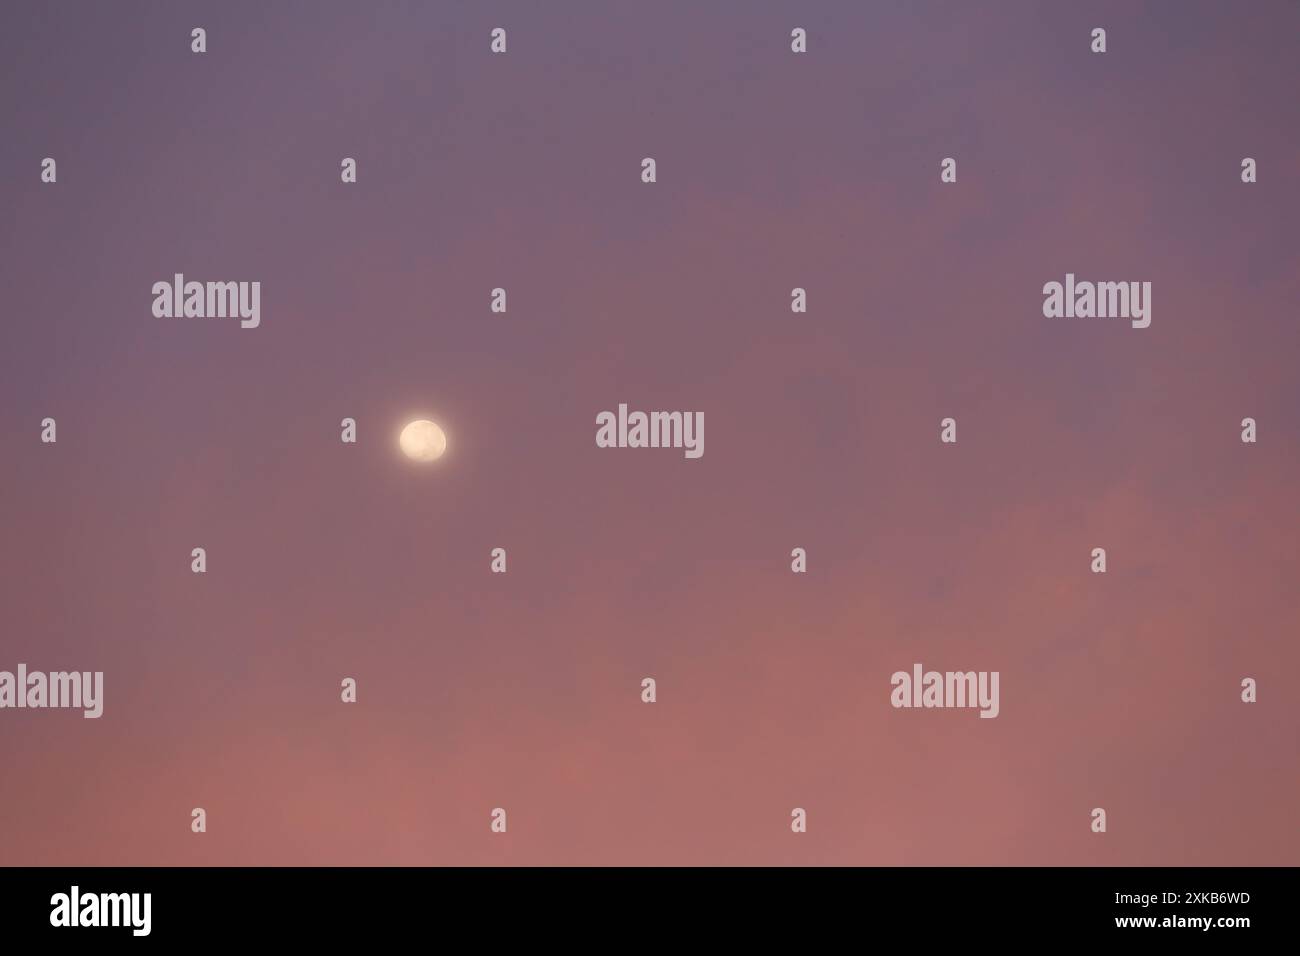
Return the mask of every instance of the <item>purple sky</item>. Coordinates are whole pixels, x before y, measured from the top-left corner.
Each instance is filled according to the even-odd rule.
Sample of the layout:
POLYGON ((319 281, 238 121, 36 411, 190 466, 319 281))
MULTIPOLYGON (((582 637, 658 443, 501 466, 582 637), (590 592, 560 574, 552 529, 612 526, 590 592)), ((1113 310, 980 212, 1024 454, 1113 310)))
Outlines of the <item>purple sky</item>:
POLYGON ((104 670, 105 714, 0 710, 0 862, 19 864, 1300 864, 1297 558, 1300 152, 1295 3, 845 3, 8 3, 0 36, 0 289, 0 669, 104 670), (999 670, 1001 714, 891 709, 889 675, 918 661, 937 670, 999 670), (595 448, 595 415, 618 406, 705 412, 706 454, 595 448), (193 279, 261 281, 262 323, 152 317, 150 286, 178 271, 193 279), (1065 277, 1152 282, 1152 323, 1043 317, 1041 287, 1065 277), (415 416, 443 423, 451 449, 432 469, 401 460, 396 431, 415 416), (488 572, 492 547, 509 550, 507 575, 488 572), (358 420, 358 445, 338 441, 343 416, 358 420), (1088 572, 1093 547, 1108 549, 1108 574, 1088 572), (508 29, 508 54, 488 52, 494 26, 508 29), (940 159, 958 159, 958 183, 940 184, 940 159), (958 419, 958 444, 938 442, 944 416, 958 419), (790 313, 792 287, 808 289, 808 314, 790 313), (808 574, 789 573, 794 546, 808 549, 808 574), (209 572, 190 573, 190 549, 207 548, 209 572), (342 677, 358 679, 358 703, 339 702, 342 677), (340 183, 342 157, 358 159, 359 182, 340 183), (39 442, 43 417, 58 419, 58 444, 39 442), (1238 440, 1244 416, 1259 421, 1258 444, 1238 440), (509 833, 488 832, 496 806, 509 810, 509 833), (190 53, 192 27, 208 29, 208 53, 190 53), (509 290, 505 316, 487 309, 495 286, 509 290), (790 53, 794 26, 808 29, 809 53, 790 53), (208 811, 208 834, 190 833, 190 809, 208 811), (657 158, 658 183, 640 183, 642 157, 657 158), (640 703, 642 677, 658 679, 659 701, 640 703), (794 806, 808 809, 808 833, 789 832, 794 806), (1105 55, 1088 51, 1094 26, 1109 31, 1105 55), (1258 704, 1238 699, 1245 676, 1259 681, 1258 704), (1088 831, 1095 806, 1107 808, 1108 833, 1088 831), (1259 182, 1239 181, 1244 156, 1258 160, 1259 182), (45 156, 58 160, 57 184, 39 182, 45 156))

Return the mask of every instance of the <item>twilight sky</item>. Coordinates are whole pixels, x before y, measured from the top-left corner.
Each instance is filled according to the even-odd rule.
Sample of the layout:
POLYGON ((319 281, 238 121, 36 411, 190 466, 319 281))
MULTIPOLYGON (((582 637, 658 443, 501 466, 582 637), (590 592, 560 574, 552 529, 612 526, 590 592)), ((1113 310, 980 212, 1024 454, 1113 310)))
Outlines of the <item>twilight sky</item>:
POLYGON ((6 3, 0 35, 0 450, 0 670, 104 670, 104 712, 0 710, 0 864, 1210 864, 1300 864, 1300 665, 1296 488, 1300 480, 1300 117, 1296 3, 606 3, 38 3, 6 3), (889 675, 916 662, 938 670, 999 670, 1001 714, 891 708, 889 675), (595 416, 619 404, 705 413, 705 454, 595 447, 595 416), (151 285, 173 276, 262 282, 261 323, 152 317, 151 285), (1065 277, 1152 282, 1152 323, 1043 317, 1041 287, 1065 277), (443 423, 451 449, 432 469, 401 460, 396 431, 417 416, 443 423), (489 573, 491 548, 508 549, 508 574, 489 573), (958 419, 958 444, 939 444, 943 417, 958 419), (494 286, 508 289, 508 314, 488 312, 494 286), (343 416, 358 420, 358 444, 338 441, 343 416), (808 289, 808 314, 790 313, 792 287, 808 289), (1108 29, 1108 53, 1088 52, 1094 26, 1108 29), (339 702, 342 677, 358 679, 358 703, 339 702), (488 52, 495 26, 508 29, 508 54, 488 52), (794 26, 808 29, 809 53, 789 52, 794 26), (359 182, 340 183, 342 157, 358 159, 359 182), (58 419, 58 444, 39 442, 43 417, 58 419), (808 549, 808 574, 789 572, 793 547, 808 549), (1107 548, 1109 572, 1089 573, 1092 548, 1107 548), (207 809, 208 833, 190 833, 190 808, 207 809), (190 53, 192 27, 208 29, 208 53, 190 53), (955 156, 959 182, 940 184, 939 163, 955 156), (791 808, 808 810, 808 833, 790 833, 791 808), (1244 416, 1259 421, 1258 444, 1239 441, 1244 416), (658 183, 640 183, 642 157, 658 160, 658 183), (508 834, 488 831, 496 806, 509 811, 508 834), (658 679, 658 702, 640 702, 642 677, 658 679), (1258 160, 1259 182, 1239 181, 1244 156, 1258 160), (1259 681, 1259 703, 1240 702, 1245 676, 1259 681), (202 546, 209 572, 190 573, 190 549, 202 546), (58 183, 40 183, 45 156, 58 160, 58 183), (1096 806, 1108 810, 1108 833, 1088 829, 1096 806))

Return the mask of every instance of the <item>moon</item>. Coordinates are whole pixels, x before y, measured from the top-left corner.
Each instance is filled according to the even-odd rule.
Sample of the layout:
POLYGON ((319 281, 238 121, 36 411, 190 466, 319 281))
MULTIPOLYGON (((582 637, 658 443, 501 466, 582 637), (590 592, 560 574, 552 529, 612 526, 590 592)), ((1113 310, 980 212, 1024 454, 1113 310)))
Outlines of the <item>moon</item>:
POLYGON ((400 433, 399 444, 402 451, 407 457, 415 461, 427 462, 436 460, 444 454, 447 443, 445 434, 440 426, 430 420, 416 420, 407 424, 400 433))

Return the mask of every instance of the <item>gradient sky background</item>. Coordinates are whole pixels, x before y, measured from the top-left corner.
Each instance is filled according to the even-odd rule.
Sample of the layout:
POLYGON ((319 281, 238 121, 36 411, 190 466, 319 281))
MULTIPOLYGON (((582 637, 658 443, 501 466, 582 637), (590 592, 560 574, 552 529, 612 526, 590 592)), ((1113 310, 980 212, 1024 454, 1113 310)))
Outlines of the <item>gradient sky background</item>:
POLYGON ((0 669, 104 670, 106 714, 0 711, 0 864, 1300 864, 1297 495, 1300 468, 1297 222, 1300 217, 1300 7, 1293 3, 845 3, 6 3, 0 33, 0 280, 5 296, 0 338, 0 669), (936 669, 1001 671, 1001 715, 891 709, 889 675, 917 661, 936 669), (595 414, 618 405, 705 412, 705 457, 595 447, 595 414), (1083 279, 1152 281, 1152 325, 1043 318, 1041 286, 1071 271, 1083 279), (195 280, 261 280, 262 324, 152 317, 150 286, 180 270, 195 280), (451 452, 431 470, 399 458, 396 430, 417 415, 445 424, 451 452), (956 416, 959 444, 940 445, 938 422, 956 416), (508 548, 509 573, 489 574, 489 550, 508 548), (509 54, 489 54, 492 27, 508 28, 509 54), (341 157, 358 158, 359 184, 339 182, 341 157), (359 421, 359 445, 338 441, 343 416, 359 421), (1088 52, 1092 27, 1108 28, 1109 53, 1088 52), (492 287, 508 288, 508 314, 488 312, 492 287), (792 547, 809 549, 808 574, 789 573, 792 547), (358 678, 359 703, 339 703, 342 677, 358 678), (791 287, 808 288, 809 313, 790 313, 791 287), (1259 420, 1259 444, 1239 442, 1242 417, 1259 420), (809 30, 809 54, 789 52, 793 26, 809 30), (659 183, 640 184, 641 157, 657 158, 659 183), (209 53, 190 53, 190 28, 207 28, 209 53), (1240 183, 1241 157, 1258 159, 1259 183, 1240 183), (488 832, 495 806, 509 810, 509 834, 488 832), (939 183, 944 156, 958 158, 958 184, 939 183), (1239 701, 1242 677, 1259 680, 1258 704, 1239 701), (43 417, 58 419, 57 445, 39 443, 43 417), (1108 809, 1109 833, 1089 832, 1094 806, 1108 809), (58 184, 38 180, 44 156, 58 159, 58 184), (659 703, 639 701, 645 675, 658 678, 659 703), (1096 546, 1108 548, 1109 573, 1088 572, 1096 546), (208 549, 208 574, 190 573, 193 547, 208 549), (208 834, 189 832, 194 806, 208 810, 208 834), (809 811, 807 835, 788 828, 794 806, 809 811))

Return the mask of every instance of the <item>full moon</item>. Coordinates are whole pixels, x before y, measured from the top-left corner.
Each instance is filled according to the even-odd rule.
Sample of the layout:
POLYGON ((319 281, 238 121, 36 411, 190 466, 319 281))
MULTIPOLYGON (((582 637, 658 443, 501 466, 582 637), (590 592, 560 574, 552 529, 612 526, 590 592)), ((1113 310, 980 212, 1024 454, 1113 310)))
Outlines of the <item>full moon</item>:
POLYGON ((446 449, 446 436, 442 429, 434 422, 427 420, 415 420, 406 425, 400 434, 399 443, 402 452, 409 458, 416 461, 433 461, 442 456, 446 449))

